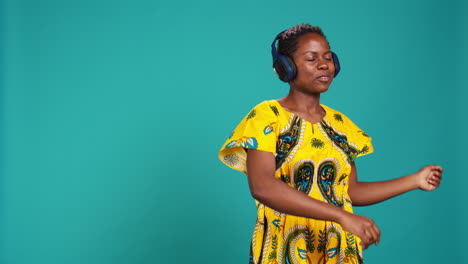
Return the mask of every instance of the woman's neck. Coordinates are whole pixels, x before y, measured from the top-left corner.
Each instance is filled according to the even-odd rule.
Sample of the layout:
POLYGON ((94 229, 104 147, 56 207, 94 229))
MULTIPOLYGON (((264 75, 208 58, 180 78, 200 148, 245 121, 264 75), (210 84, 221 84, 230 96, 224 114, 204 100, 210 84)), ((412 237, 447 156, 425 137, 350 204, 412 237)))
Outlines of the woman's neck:
POLYGON ((324 112, 320 105, 320 93, 316 94, 307 94, 301 93, 291 89, 288 95, 278 100, 283 107, 291 110, 295 112, 303 113, 307 113, 314 114, 324 112))

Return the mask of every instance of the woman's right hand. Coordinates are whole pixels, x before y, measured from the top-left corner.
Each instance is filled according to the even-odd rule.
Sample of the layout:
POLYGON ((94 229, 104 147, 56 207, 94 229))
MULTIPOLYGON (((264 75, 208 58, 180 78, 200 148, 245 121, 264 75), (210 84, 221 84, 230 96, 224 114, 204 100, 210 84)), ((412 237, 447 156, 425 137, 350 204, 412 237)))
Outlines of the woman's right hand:
POLYGON ((361 244, 364 250, 366 249, 372 244, 378 245, 380 240, 380 231, 379 229, 372 219, 362 216, 346 212, 345 212, 341 218, 339 222, 343 229, 361 238, 361 244))

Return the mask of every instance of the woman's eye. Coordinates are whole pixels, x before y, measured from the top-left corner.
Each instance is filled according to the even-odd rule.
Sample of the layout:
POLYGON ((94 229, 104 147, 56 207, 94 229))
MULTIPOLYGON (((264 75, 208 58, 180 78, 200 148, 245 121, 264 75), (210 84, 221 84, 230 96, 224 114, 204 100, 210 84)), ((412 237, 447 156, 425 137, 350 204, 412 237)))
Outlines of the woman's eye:
POLYGON ((317 59, 315 58, 310 58, 312 59, 307 59, 307 61, 315 61, 317 59))
POLYGON ((325 58, 325 60, 331 61, 332 59, 330 56, 329 58, 325 58))

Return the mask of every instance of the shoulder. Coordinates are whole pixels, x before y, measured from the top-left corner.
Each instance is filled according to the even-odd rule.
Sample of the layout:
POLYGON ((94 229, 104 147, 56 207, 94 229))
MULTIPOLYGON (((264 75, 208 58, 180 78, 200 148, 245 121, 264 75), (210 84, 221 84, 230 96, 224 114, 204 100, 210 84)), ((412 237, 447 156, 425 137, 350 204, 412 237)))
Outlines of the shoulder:
POLYGON ((351 119, 348 116, 341 112, 328 106, 322 105, 322 106, 326 112, 326 116, 328 121, 331 122, 338 124, 345 125, 355 125, 351 119))
POLYGON ((326 113, 327 111, 326 117, 327 121, 332 124, 333 127, 339 128, 344 131, 348 131, 357 132, 366 136, 367 136, 348 116, 337 110, 324 105, 321 106, 325 109, 326 113))
POLYGON ((279 115, 279 113, 278 104, 276 100, 266 100, 259 103, 252 108, 249 112, 246 117, 247 121, 249 119, 265 119, 263 118, 272 119, 276 119, 279 115))
POLYGON ((330 119, 337 122, 342 122, 342 124, 345 120, 347 121, 351 121, 346 115, 341 112, 337 110, 332 108, 325 105, 322 105, 322 106, 326 112, 326 116, 330 119))
POLYGON ((278 115, 279 112, 278 107, 278 102, 275 100, 266 100, 257 104, 252 110, 264 111, 271 114, 278 115))

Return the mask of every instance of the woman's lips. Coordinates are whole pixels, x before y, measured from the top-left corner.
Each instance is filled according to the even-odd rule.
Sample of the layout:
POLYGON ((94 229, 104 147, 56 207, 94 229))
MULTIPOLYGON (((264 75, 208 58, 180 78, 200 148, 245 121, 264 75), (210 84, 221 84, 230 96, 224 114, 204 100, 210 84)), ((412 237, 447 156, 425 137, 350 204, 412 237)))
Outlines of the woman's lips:
POLYGON ((317 78, 317 79, 322 82, 327 82, 331 80, 331 77, 328 75, 323 75, 317 78))

